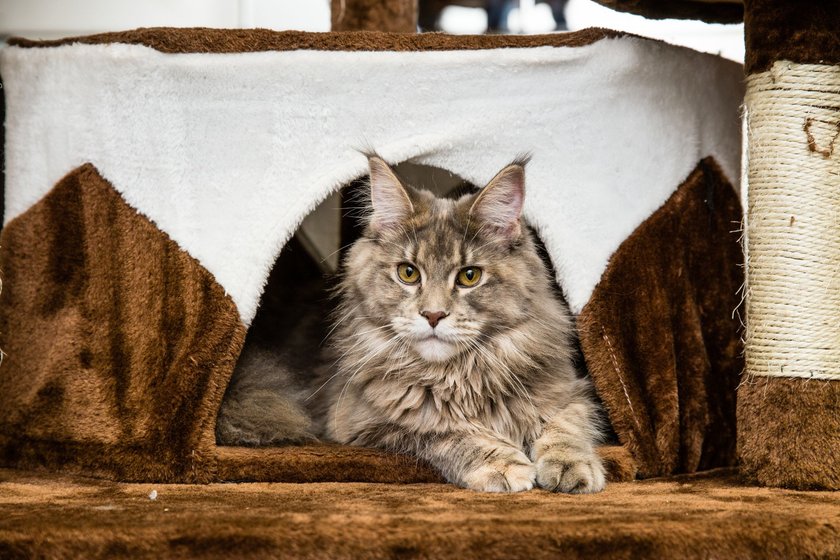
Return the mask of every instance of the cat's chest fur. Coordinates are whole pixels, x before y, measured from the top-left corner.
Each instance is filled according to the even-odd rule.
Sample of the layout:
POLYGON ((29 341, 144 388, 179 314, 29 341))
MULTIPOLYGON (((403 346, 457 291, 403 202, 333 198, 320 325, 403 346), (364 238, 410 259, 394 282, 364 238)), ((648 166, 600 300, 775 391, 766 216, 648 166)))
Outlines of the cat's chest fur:
POLYGON ((525 365, 513 363, 496 365, 501 371, 488 371, 492 367, 479 358, 468 354, 445 364, 407 362, 399 365, 399 359, 387 369, 388 373, 376 375, 360 375, 348 385, 343 404, 339 403, 336 413, 345 418, 355 417, 355 421, 344 425, 356 427, 338 435, 340 439, 353 440, 352 432, 365 430, 368 423, 383 421, 400 426, 415 433, 444 433, 475 429, 487 429, 519 445, 537 438, 541 429, 541 417, 529 383, 523 380, 522 369, 525 365))

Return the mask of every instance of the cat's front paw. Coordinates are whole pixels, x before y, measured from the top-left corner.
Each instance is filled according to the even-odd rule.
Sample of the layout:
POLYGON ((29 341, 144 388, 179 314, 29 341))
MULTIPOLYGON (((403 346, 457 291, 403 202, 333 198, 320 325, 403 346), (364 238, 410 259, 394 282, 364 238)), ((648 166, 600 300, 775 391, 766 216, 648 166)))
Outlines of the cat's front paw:
POLYGON ((566 456, 553 455, 549 454, 538 459, 536 466, 536 481, 539 486, 547 490, 568 493, 597 493, 605 488, 605 471, 600 458, 597 454, 593 453, 588 455, 566 456))
POLYGON ((537 474, 534 464, 522 452, 517 455, 500 458, 494 458, 463 476, 463 485, 469 489, 488 492, 518 492, 530 490, 534 487, 537 474))

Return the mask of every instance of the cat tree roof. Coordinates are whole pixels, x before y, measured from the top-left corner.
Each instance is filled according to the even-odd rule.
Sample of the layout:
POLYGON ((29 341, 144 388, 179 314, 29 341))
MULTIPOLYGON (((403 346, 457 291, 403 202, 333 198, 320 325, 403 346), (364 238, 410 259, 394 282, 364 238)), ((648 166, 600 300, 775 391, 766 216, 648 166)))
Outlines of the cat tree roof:
POLYGON ((124 196, 212 272, 237 305, 244 324, 251 324, 270 265, 303 218, 332 191, 365 173, 366 161, 358 150, 369 144, 391 162, 410 161, 446 169, 475 184, 485 184, 497 169, 524 151, 535 152, 529 167, 525 215, 538 230, 554 258, 559 280, 574 313, 584 308, 611 255, 626 236, 666 199, 703 157, 713 156, 733 186, 740 182, 738 102, 742 93, 739 65, 716 57, 646 39, 601 29, 537 36, 449 36, 440 34, 330 33, 274 32, 266 30, 144 29, 44 42, 11 39, 0 60, 6 77, 8 157, 5 222, 22 213, 68 171, 89 160, 124 196), (25 151, 33 131, 50 138, 47 165, 34 165, 25 151), (69 120, 59 116, 85 107, 85 118, 69 120), (609 141, 609 137, 635 137, 633 144, 609 141), (203 110, 210 115, 202 126, 194 126, 203 110), (728 114, 727 119, 705 119, 705 114, 728 114), (611 164, 601 165, 599 154, 606 154, 611 164))

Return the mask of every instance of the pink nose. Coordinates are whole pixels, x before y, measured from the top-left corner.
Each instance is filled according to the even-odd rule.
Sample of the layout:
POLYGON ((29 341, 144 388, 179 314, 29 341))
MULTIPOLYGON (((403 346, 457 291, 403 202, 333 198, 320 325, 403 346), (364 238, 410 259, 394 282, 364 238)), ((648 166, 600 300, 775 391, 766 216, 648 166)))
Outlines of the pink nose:
POLYGON ((432 312, 428 311, 422 311, 420 314, 425 317, 432 328, 435 328, 441 319, 445 318, 445 317, 449 315, 445 312, 441 311, 432 312))

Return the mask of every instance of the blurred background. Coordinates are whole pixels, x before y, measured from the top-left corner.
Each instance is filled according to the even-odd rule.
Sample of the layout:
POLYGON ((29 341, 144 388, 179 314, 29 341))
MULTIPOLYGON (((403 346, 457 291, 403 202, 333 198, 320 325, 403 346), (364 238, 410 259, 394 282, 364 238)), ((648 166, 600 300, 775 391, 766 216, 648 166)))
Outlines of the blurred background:
MULTIPOLYGON (((13 35, 46 39, 66 36, 153 26, 246 28, 259 27, 281 30, 329 31, 330 26, 330 0, 145 0, 141 2, 126 0, 0 0, 0 40, 13 35)), ((421 29, 425 31, 441 31, 457 34, 504 33, 541 33, 580 29, 593 26, 606 27, 660 39, 743 62, 743 25, 723 25, 681 20, 647 20, 641 17, 614 11, 588 0, 419 0, 421 29)))

